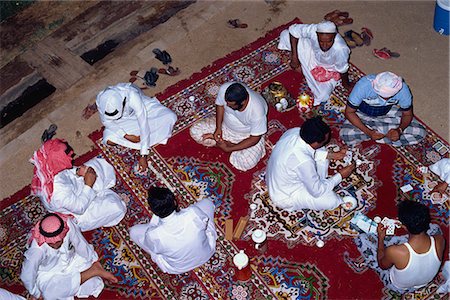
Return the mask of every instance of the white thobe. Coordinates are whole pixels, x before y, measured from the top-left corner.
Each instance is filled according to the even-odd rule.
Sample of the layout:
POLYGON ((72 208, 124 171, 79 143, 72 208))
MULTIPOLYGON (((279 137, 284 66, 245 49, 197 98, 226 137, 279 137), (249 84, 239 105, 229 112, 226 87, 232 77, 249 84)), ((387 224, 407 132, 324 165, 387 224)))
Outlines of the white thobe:
POLYGON ((103 134, 103 143, 106 144, 108 140, 114 143, 133 149, 140 150, 140 155, 147 155, 150 147, 158 143, 163 144, 167 143, 167 139, 172 135, 172 130, 177 118, 176 114, 168 108, 162 105, 157 98, 144 95, 140 89, 130 83, 121 83, 108 88, 113 89, 126 99, 122 117, 117 120, 113 120, 107 117, 102 108, 106 106, 100 101, 106 101, 98 96, 96 101, 101 120, 105 128, 103 134), (134 143, 124 138, 125 134, 140 136, 140 142, 134 143))
POLYGON ((191 270, 203 264, 209 260, 215 251, 217 235, 214 222, 214 205, 210 199, 204 199, 197 203, 163 218, 153 215, 149 223, 145 224, 136 225, 130 228, 130 238, 144 250, 150 254, 152 259, 160 268, 163 271, 170 274, 180 274, 191 270))
POLYGON ((326 82, 319 82, 315 80, 310 71, 319 65, 327 70, 338 72, 342 74, 348 71, 349 66, 348 62, 350 53, 350 49, 340 35, 336 34, 334 42, 331 48, 325 52, 320 49, 316 31, 318 24, 293 24, 288 29, 283 31, 280 36, 280 40, 278 45, 278 49, 291 51, 290 39, 290 35, 298 39, 298 44, 297 51, 299 60, 301 64, 303 74, 314 96, 314 105, 317 105, 328 100, 338 82, 332 78, 326 82))
POLYGON ((105 160, 100 158, 95 158, 84 164, 93 168, 98 176, 92 188, 84 183, 84 177, 76 175, 76 168, 68 169, 59 173, 54 177, 53 192, 50 203, 45 199, 41 199, 43 204, 48 211, 73 215, 82 231, 89 231, 103 226, 107 227, 116 225, 122 220, 127 210, 126 205, 119 195, 110 189, 115 185, 116 180, 114 168, 105 160))
POLYGON ((328 173, 329 160, 326 158, 328 153, 325 147, 315 150, 300 138, 300 127, 290 129, 284 133, 275 146, 269 159, 266 174, 266 181, 270 197, 274 204, 278 207, 291 211, 303 209, 323 210, 334 209, 344 202, 332 189, 341 182, 342 178, 339 172, 327 179, 328 173))
POLYGON ((431 165, 429 168, 432 172, 439 176, 441 180, 445 181, 446 183, 450 184, 450 159, 448 158, 444 158, 431 165))
POLYGON ((25 258, 22 266, 21 279, 29 293, 37 298, 42 297, 47 300, 56 299, 74 299, 74 296, 81 297, 87 297, 91 295, 98 297, 104 286, 103 280, 99 276, 93 277, 81 284, 81 277, 80 273, 90 268, 94 262, 98 261, 98 255, 91 246, 85 239, 78 228, 70 218, 67 222, 69 229, 59 249, 55 249, 44 243, 40 247, 34 239, 31 244, 24 254, 25 258))
MULTIPOLYGON (((230 155, 230 163, 239 170, 246 171, 256 166, 256 165, 266 153, 264 135, 267 131, 267 117, 268 107, 266 102, 263 97, 242 83, 249 95, 249 101, 246 107, 243 111, 234 110, 227 106, 225 99, 225 93, 228 87, 235 82, 228 82, 221 86, 218 93, 215 104, 224 107, 224 114, 222 126, 223 139, 234 143, 238 143, 251 136, 262 136, 257 144, 251 147, 237 151, 233 151, 230 155)), ((206 146, 215 146, 215 141, 211 139, 203 141, 203 134, 212 133, 216 130, 216 122, 215 118, 208 118, 193 125, 190 130, 190 134, 195 141, 206 146)))
POLYGON ((3 300, 26 300, 25 298, 19 295, 14 294, 4 289, 0 288, 0 299, 3 300))

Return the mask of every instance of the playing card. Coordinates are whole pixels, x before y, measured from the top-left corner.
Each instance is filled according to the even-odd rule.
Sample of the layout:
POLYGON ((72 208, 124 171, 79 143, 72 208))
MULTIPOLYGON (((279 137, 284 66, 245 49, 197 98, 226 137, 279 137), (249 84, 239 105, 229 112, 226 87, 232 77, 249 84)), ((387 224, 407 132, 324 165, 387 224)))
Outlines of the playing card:
POLYGON ((406 193, 414 189, 413 188, 410 184, 406 184, 408 185, 405 185, 400 188, 402 191, 402 192, 406 193))
POLYGON ((395 224, 391 223, 393 224, 390 224, 387 226, 386 235, 394 235, 395 233, 395 224))
POLYGON ((424 166, 420 166, 422 167, 418 167, 418 171, 423 174, 429 173, 428 172, 428 167, 424 166))

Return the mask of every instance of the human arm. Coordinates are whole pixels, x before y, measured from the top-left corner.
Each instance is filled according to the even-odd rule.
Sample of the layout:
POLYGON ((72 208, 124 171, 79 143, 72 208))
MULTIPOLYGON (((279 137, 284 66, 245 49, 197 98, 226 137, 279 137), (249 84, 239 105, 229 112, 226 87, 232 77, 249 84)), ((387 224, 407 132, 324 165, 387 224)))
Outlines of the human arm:
POLYGON ((399 127, 394 129, 391 129, 387 132, 386 137, 390 139, 392 141, 398 141, 404 129, 408 127, 410 124, 413 118, 413 113, 412 106, 410 109, 402 111, 402 114, 399 127))
POLYGON ((301 70, 301 64, 298 57, 298 38, 294 37, 290 32, 289 35, 291 48, 290 57, 290 65, 293 70, 300 72, 301 70))
POLYGON ((384 244, 384 240, 386 235, 387 226, 386 228, 383 224, 379 223, 377 229, 378 238, 377 249, 377 259, 379 267, 384 270, 388 269, 394 265, 393 257, 391 247, 386 248, 384 244))
POLYGON ((223 138, 222 133, 222 124, 223 122, 225 109, 224 106, 216 104, 216 128, 213 134, 214 139, 217 141, 221 140, 223 138))
POLYGON ((343 87, 349 91, 351 91, 353 88, 355 84, 354 82, 350 82, 349 78, 348 71, 341 73, 341 78, 343 87))
POLYGON ((237 151, 249 148, 257 144, 260 140, 262 136, 249 136, 249 137, 236 144, 228 141, 222 140, 224 139, 216 141, 216 146, 225 152, 230 152, 237 151))
POLYGON ((349 122, 366 134, 373 140, 377 140, 383 138, 385 135, 375 130, 373 130, 369 128, 364 124, 356 113, 357 109, 354 108, 348 105, 347 105, 345 109, 344 115, 349 122))
POLYGON ((67 222, 69 229, 68 233, 70 242, 71 242, 74 248, 76 253, 92 263, 96 262, 98 259, 98 254, 94 251, 93 245, 89 244, 85 238, 82 234, 78 226, 74 224, 73 220, 69 218, 67 222))
POLYGON ((140 142, 140 152, 141 156, 148 155, 149 151, 150 139, 149 141, 150 135, 150 128, 147 115, 147 112, 143 102, 142 96, 139 92, 132 88, 130 88, 128 96, 129 96, 129 105, 134 112, 136 116, 140 132, 140 136, 133 136, 127 134, 128 138, 124 136, 124 138, 131 139, 132 142, 140 142))
POLYGON ((22 265, 22 268, 20 277, 25 287, 33 298, 38 299, 41 297, 41 293, 36 284, 37 274, 39 266, 41 262, 44 257, 44 250, 38 247, 34 240, 32 245, 24 254, 25 258, 22 265))

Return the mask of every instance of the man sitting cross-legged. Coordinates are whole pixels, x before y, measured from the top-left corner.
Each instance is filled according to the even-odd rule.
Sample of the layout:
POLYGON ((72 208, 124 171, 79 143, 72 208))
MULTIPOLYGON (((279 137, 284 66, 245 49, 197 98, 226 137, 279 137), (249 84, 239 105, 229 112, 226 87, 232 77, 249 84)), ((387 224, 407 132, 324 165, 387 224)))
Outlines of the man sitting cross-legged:
POLYGON ((415 144, 420 142, 426 136, 426 129, 413 118, 413 113, 412 96, 408 86, 404 83, 402 78, 390 72, 384 72, 377 75, 373 74, 365 76, 358 81, 350 95, 345 110, 345 116, 347 119, 344 123, 340 131, 340 136, 345 143, 350 146, 356 145, 366 140, 374 140, 380 143, 392 144, 394 146, 399 146, 415 144))
POLYGON ((444 253, 445 244, 445 240, 438 225, 434 224, 430 224, 431 219, 428 207, 423 204, 409 200, 404 200, 398 204, 398 219, 407 229, 409 235, 386 238, 386 227, 380 222, 377 229, 378 239, 371 234, 361 234, 355 240, 359 250, 364 257, 368 266, 376 270, 384 284, 390 289, 401 293, 409 292, 427 285, 437 274, 440 268, 444 253))
POLYGON ((193 125, 190 129, 190 134, 195 141, 206 146, 215 146, 226 152, 231 152, 229 161, 237 170, 246 171, 254 167, 266 153, 264 139, 264 135, 267 131, 267 113, 268 109, 267 104, 262 96, 252 90, 242 83, 230 82, 222 85, 219 90, 216 101, 216 116, 199 122, 193 125))
POLYGON ((74 297, 81 297, 98 296, 104 287, 103 279, 116 284, 119 280, 112 274, 104 270, 98 261, 98 256, 91 245, 87 242, 70 216, 57 213, 51 213, 46 215, 33 227, 26 252, 24 253, 25 259, 22 266, 21 278, 32 299, 74 299, 74 297))
POLYGON ((318 24, 294 24, 280 34, 280 41, 278 45, 278 49, 290 51, 291 57, 290 66, 297 71, 301 71, 305 78, 308 85, 314 96, 314 106, 327 101, 341 78, 342 83, 345 88, 349 90, 355 85, 349 81, 348 71, 350 50, 343 38, 337 32, 336 25, 330 21, 324 21, 318 24))
POLYGON ((203 264, 209 260, 215 251, 217 235, 214 222, 214 213, 215 207, 210 199, 204 199, 186 208, 180 210, 174 195, 168 188, 151 187, 149 191, 148 200, 150 208, 154 214, 148 224, 143 224, 135 225, 130 228, 130 236, 133 241, 150 254, 152 259, 160 268, 163 271, 170 274, 180 274, 191 270, 203 264))
POLYGON ((337 152, 328 152, 324 146, 330 141, 331 131, 328 125, 319 117, 315 117, 304 122, 301 128, 293 128, 286 131, 276 144, 268 161, 266 176, 266 181, 270 197, 273 202, 277 207, 291 211, 303 209, 324 210, 333 209, 344 203, 343 199, 333 191, 334 187, 351 174, 355 167, 354 163, 341 169, 333 177, 328 178, 328 168, 330 159, 338 160, 344 158, 346 152, 344 148, 337 152))
POLYGON ((34 165, 34 175, 31 186, 31 194, 38 195, 47 211, 73 215, 78 225, 82 231, 92 230, 104 226, 114 226, 122 220, 127 210, 125 203, 111 188, 115 185, 116 178, 114 169, 106 160, 99 158, 94 158, 78 168, 73 167, 73 160, 74 152, 67 142, 59 139, 52 139, 45 142, 39 150, 35 152, 31 160, 34 165))

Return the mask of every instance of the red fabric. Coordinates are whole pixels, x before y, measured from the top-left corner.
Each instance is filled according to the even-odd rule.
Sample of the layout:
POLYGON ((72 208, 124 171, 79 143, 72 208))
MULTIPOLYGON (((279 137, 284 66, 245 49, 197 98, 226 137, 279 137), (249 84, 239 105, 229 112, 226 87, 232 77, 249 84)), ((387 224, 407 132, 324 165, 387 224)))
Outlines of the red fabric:
POLYGON ((316 81, 321 82, 326 82, 332 79, 336 80, 337 82, 340 78, 340 72, 330 71, 320 66, 318 66, 311 70, 311 74, 312 74, 316 81))
POLYGON ((69 228, 67 224, 67 220, 70 216, 59 213, 54 213, 57 215, 63 220, 63 224, 64 228, 61 233, 56 236, 52 237, 47 237, 43 236, 40 232, 40 225, 44 231, 50 233, 57 231, 60 227, 60 220, 56 217, 51 215, 43 218, 41 221, 37 222, 31 231, 31 236, 28 242, 31 243, 34 238, 40 247, 44 243, 55 243, 63 240, 69 230, 69 228))
POLYGON ((72 167, 72 159, 71 155, 65 153, 67 146, 62 139, 53 139, 45 142, 38 151, 35 152, 31 161, 35 165, 33 177, 31 185, 31 191, 33 195, 41 196, 50 202, 53 191, 53 183, 55 175, 64 170, 72 167))

